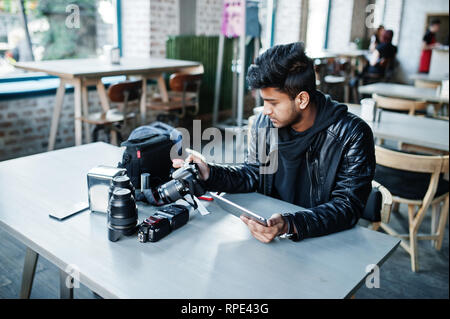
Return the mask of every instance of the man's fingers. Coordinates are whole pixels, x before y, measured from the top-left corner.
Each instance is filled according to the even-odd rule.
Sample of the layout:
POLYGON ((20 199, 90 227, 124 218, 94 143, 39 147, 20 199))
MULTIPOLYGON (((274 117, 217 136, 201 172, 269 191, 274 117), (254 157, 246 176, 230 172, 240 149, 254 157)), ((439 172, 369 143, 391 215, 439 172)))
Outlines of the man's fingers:
POLYGON ((240 219, 248 226, 249 219, 242 215, 241 214, 240 219))
POLYGON ((173 161, 172 159, 173 165, 174 168, 179 168, 183 166, 184 165, 184 161, 181 159, 174 159, 173 161))

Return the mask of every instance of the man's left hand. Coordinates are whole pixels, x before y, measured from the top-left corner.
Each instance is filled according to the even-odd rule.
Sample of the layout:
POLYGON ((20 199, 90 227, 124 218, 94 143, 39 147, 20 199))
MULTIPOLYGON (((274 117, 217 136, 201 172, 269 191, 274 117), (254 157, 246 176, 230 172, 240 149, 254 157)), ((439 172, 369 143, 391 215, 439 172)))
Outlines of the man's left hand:
POLYGON ((264 243, 268 243, 272 241, 276 237, 287 232, 288 226, 284 218, 279 214, 274 214, 267 222, 268 226, 265 226, 243 215, 239 218, 247 225, 251 233, 255 238, 264 243))

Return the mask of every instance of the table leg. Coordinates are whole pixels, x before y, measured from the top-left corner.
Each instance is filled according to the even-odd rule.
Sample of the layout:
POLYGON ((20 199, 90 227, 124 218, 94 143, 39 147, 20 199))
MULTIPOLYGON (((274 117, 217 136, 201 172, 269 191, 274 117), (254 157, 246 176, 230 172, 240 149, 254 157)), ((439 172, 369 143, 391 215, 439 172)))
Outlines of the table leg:
POLYGON ((36 252, 31 249, 27 247, 24 265, 22 277, 20 296, 21 299, 29 299, 31 291, 37 263, 38 257, 39 256, 36 252))
POLYGON ((54 150, 55 143, 58 126, 64 98, 65 90, 65 86, 66 82, 62 79, 60 79, 60 84, 57 90, 56 98, 53 113, 51 124, 50 134, 48 142, 48 151, 50 151, 54 150))
POLYGON ((75 79, 73 84, 74 86, 74 102, 75 106, 74 110, 75 124, 74 122, 75 130, 75 145, 77 146, 82 145, 82 123, 80 117, 81 119, 82 113, 82 88, 81 79, 75 79))
POLYGON ((60 270, 60 299, 73 299, 73 284, 74 278, 67 274, 62 270, 60 270))
MULTIPOLYGON (((86 119, 87 118, 89 114, 88 107, 88 92, 87 83, 84 81, 83 80, 82 87, 82 99, 83 111, 83 115, 86 119)), ((84 124, 85 138, 86 143, 91 143, 91 137, 90 132, 89 123, 85 122, 84 124)))
POLYGON ((97 92, 99 96, 101 105, 104 112, 107 112, 110 108, 106 91, 103 82, 100 80, 102 79, 98 79, 96 86, 97 88, 97 92))
POLYGON ((158 87, 160 92, 161 98, 164 103, 167 103, 169 100, 167 89, 165 82, 165 81, 162 75, 160 75, 157 79, 158 87))
POLYGON ((140 105, 141 123, 141 125, 145 125, 146 119, 146 112, 147 104, 146 106, 147 88, 147 78, 144 76, 142 76, 142 88, 140 105))

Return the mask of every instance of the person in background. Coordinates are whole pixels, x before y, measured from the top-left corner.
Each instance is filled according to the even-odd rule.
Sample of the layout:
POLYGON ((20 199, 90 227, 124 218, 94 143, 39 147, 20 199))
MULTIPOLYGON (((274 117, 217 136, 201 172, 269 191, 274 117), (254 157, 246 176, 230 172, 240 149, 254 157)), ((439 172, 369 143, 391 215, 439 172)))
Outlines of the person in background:
POLYGON ((392 30, 385 30, 382 34, 381 38, 381 42, 374 51, 370 60, 370 65, 367 73, 382 75, 381 76, 385 74, 385 72, 391 63, 395 58, 397 51, 396 46, 392 45, 392 40, 394 34, 392 30))
POLYGON ((439 30, 441 23, 439 19, 433 19, 423 38, 422 52, 420 60, 419 69, 419 73, 427 73, 429 72, 432 53, 432 49, 442 45, 436 41, 436 34, 439 30))
POLYGON ((383 25, 380 25, 377 29, 375 33, 372 35, 370 44, 369 48, 370 52, 374 52, 376 48, 381 42, 381 38, 383 33, 385 29, 383 25))

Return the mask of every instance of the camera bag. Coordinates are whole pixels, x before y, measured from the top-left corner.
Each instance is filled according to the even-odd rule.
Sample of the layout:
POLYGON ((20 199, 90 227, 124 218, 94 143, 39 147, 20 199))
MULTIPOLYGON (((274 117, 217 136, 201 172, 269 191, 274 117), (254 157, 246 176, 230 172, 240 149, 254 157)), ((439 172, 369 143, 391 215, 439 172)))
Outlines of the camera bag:
POLYGON ((150 187, 154 187, 170 180, 170 175, 172 164, 170 154, 172 148, 175 144, 179 155, 181 151, 182 136, 180 132, 169 125, 161 122, 155 122, 149 125, 139 127, 132 131, 127 141, 124 142, 120 145, 126 147, 122 160, 118 165, 119 168, 126 168, 128 176, 136 189, 140 189, 140 177, 142 173, 150 173, 150 187))

